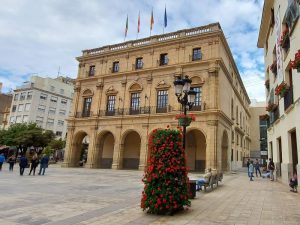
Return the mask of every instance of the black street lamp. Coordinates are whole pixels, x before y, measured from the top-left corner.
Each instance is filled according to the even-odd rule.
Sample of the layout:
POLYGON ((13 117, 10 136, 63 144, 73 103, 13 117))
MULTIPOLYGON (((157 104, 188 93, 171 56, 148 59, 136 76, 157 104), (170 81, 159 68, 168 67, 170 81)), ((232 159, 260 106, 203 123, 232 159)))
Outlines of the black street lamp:
MULTIPOLYGON (((175 90, 175 94, 177 97, 178 102, 182 105, 183 112, 186 118, 187 110, 191 110, 192 107, 194 103, 196 95, 196 90, 195 92, 191 86, 192 81, 187 75, 183 78, 182 76, 177 76, 175 81, 174 82, 175 90)), ((186 129, 186 127, 190 124, 184 123, 182 124, 183 128, 183 148, 185 149, 186 129)))

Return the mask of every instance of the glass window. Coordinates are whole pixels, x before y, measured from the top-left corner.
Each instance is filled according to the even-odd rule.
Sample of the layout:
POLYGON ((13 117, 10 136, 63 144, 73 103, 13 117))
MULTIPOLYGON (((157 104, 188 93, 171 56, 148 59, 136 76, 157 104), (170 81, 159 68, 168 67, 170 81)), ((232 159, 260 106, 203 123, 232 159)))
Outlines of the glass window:
POLYGON ((24 108, 24 104, 19 104, 18 107, 18 112, 22 112, 24 108))
POLYGON ((64 89, 60 89, 60 94, 64 94, 64 89))
POLYGON ((168 54, 164 53, 166 54, 161 54, 160 57, 160 65, 167 65, 169 60, 168 59, 168 54))
POLYGON ((26 92, 22 92, 20 96, 20 101, 25 100, 26 96, 26 92))
POLYGON ((14 99, 16 101, 18 101, 19 97, 19 94, 15 94, 14 99))
POLYGON ((60 131, 56 131, 56 136, 62 136, 62 132, 60 131))
POLYGON ((49 125, 53 125, 54 123, 54 119, 48 118, 47 121, 48 126, 49 125))
POLYGON ((142 69, 143 67, 143 58, 136 58, 136 62, 135 67, 137 69, 142 69))
POLYGON ((38 111, 41 112, 45 112, 45 110, 46 106, 42 105, 39 105, 38 107, 38 111))
POLYGON ((201 48, 195 48, 194 50, 193 48, 193 52, 192 59, 193 61, 197 60, 201 60, 202 58, 201 48))
POLYGON ((65 99, 61 99, 61 104, 67 104, 67 100, 65 99))
POLYGON ((90 115, 90 111, 92 102, 92 97, 87 97, 89 98, 84 98, 83 112, 83 116, 88 116, 90 115))
POLYGON ((55 91, 55 87, 53 86, 50 87, 51 92, 54 92, 55 91))
POLYGON ((52 115, 56 113, 56 108, 50 107, 49 106, 49 110, 48 114, 50 115, 51 114, 52 115))
POLYGON ((57 124, 60 126, 63 126, 64 125, 64 121, 62 120, 58 120, 57 124))
POLYGON ((12 112, 15 112, 16 110, 16 105, 13 105, 12 108, 12 112))
POLYGON ((114 112, 115 110, 115 106, 116 96, 112 95, 110 96, 108 96, 107 105, 107 111, 110 112, 114 112))
POLYGON ((192 110, 201 110, 202 100, 202 91, 201 87, 193 87, 193 89, 196 93, 195 100, 192 110))
POLYGON ((28 115, 23 115, 23 122, 26 123, 28 122, 28 115))
POLYGON ((95 66, 93 65, 91 66, 90 67, 89 72, 89 76, 94 76, 95 74, 95 66))
POLYGON ((50 101, 54 103, 56 103, 58 99, 58 97, 51 96, 51 97, 50 101))
POLYGON ((66 110, 60 110, 59 113, 59 115, 66 115, 66 110))
POLYGON ((157 112, 165 112, 167 111, 168 99, 168 91, 166 90, 159 90, 157 93, 157 112))
POLYGON ((27 95, 27 100, 31 100, 32 98, 32 92, 28 92, 27 95))
POLYGON ((47 100, 47 95, 42 93, 41 92, 40 99, 44 100, 47 100))
POLYGON ((10 118, 10 123, 15 123, 15 118, 16 117, 12 116, 10 118))
POLYGON ((140 93, 132 93, 131 96, 131 109, 130 107, 131 114, 137 113, 139 112, 140 104, 140 93))
POLYGON ((115 61, 117 62, 113 62, 113 65, 112 72, 118 72, 119 70, 119 61, 115 61))
POLYGON ((16 119, 16 123, 21 123, 22 121, 22 116, 17 116, 16 119))
POLYGON ((29 111, 30 109, 31 104, 30 103, 26 103, 28 104, 25 104, 25 111, 29 111))

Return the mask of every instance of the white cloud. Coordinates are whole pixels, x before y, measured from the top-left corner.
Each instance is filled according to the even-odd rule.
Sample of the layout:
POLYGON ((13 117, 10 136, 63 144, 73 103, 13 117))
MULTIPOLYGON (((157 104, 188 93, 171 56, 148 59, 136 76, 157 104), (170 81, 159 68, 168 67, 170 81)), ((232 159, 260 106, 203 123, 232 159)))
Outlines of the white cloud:
MULTIPOLYGON (((37 73, 55 77, 57 73, 59 65, 63 74, 76 78, 77 72, 77 64, 75 57, 81 55, 81 50, 105 45, 123 42, 126 17, 127 13, 129 17, 129 27, 127 40, 136 39, 137 21, 138 11, 141 10, 141 32, 138 38, 149 37, 150 14, 153 6, 155 23, 152 35, 161 34, 165 4, 167 5, 168 21, 168 26, 165 32, 171 32, 181 29, 204 25, 215 22, 220 22, 240 70, 241 75, 247 77, 252 73, 252 77, 262 78, 262 68, 263 58, 262 51, 257 49, 256 45, 263 1, 251 0, 189 0, 176 1, 172 0, 154 0, 153 3, 145 0, 91 0, 87 1, 75 0, 54 0, 48 1, 24 0, 1 0, 0 17, 0 51, 4 57, 0 57, 0 81, 2 81, 6 87, 13 88, 32 73, 37 73), (16 77, 22 77, 11 83, 1 72, 3 70, 8 71, 16 77)), ((250 98, 262 98, 251 87, 249 91, 250 98)))

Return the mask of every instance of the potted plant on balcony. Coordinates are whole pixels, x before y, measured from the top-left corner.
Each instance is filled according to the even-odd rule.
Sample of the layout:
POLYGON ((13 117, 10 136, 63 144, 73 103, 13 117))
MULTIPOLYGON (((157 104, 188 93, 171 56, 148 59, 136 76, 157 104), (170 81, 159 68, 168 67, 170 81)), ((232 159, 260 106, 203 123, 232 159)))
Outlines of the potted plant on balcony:
POLYGON ((275 95, 280 95, 280 97, 284 97, 285 94, 289 87, 288 87, 287 83, 283 81, 283 82, 278 85, 275 89, 275 95))
POLYGON ((296 69, 298 73, 299 71, 300 73, 300 48, 297 53, 295 55, 295 59, 290 61, 289 66, 289 68, 296 69))
POLYGON ((265 85, 267 89, 269 89, 270 81, 268 78, 265 82, 265 85))
POLYGON ((287 50, 290 46, 288 45, 290 45, 289 38, 289 33, 288 29, 285 29, 282 33, 280 41, 280 45, 283 49, 287 50))
POLYGON ((191 114, 187 115, 185 115, 182 113, 178 115, 176 115, 175 119, 177 119, 180 126, 189 126, 191 122, 191 121, 195 121, 195 115, 191 114))
POLYGON ((266 111, 270 112, 274 110, 275 108, 276 110, 277 105, 273 103, 269 102, 266 108, 266 111))
POLYGON ((272 64, 271 66, 270 64, 270 69, 272 72, 272 73, 276 75, 277 73, 277 61, 275 60, 272 64))

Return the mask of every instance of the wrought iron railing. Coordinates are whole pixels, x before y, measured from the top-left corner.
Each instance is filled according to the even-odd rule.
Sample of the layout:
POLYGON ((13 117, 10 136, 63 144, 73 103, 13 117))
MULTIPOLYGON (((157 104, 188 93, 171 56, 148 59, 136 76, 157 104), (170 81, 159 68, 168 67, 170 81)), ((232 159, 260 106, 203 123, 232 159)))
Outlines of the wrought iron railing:
POLYGON ((284 109, 286 110, 290 105, 294 103, 293 94, 293 87, 290 87, 286 92, 284 96, 284 109))
POLYGON ((77 112, 75 116, 77 118, 92 117, 93 116, 93 112, 89 111, 87 112, 77 112))

